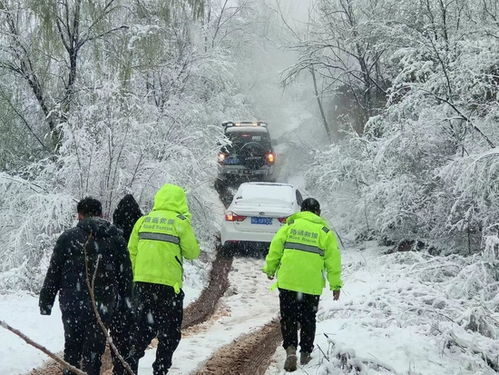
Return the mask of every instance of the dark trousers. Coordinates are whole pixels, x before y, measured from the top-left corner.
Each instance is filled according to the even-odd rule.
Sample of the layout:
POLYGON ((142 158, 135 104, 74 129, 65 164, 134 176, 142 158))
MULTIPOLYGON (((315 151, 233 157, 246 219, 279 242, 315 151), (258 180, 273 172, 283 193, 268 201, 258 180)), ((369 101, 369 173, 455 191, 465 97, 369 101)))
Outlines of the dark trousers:
POLYGON ((172 357, 174 352, 178 346, 181 338, 181 325, 183 317, 183 301, 184 295, 182 291, 177 295, 172 287, 163 285, 147 283, 136 283, 134 287, 134 302, 136 310, 137 333, 134 341, 135 349, 133 365, 136 372, 138 367, 138 360, 144 356, 147 347, 153 338, 158 337, 158 345, 156 355, 156 359, 153 365, 153 371, 154 375, 166 375, 172 363, 172 357))
MULTIPOLYGON (((114 312, 110 326, 110 334, 114 344, 125 361, 132 365, 131 352, 133 341, 132 333, 137 331, 136 330, 135 322, 133 312, 130 307, 123 305, 114 312)), ((129 375, 122 363, 111 349, 112 362, 113 364, 113 375, 129 375)))
POLYGON ((281 330, 283 338, 283 346, 285 349, 291 346, 298 347, 298 331, 300 328, 300 351, 311 353, 313 349, 316 327, 316 316, 320 296, 307 294, 281 289, 279 289, 281 320, 281 330))
MULTIPOLYGON (((95 319, 83 319, 79 314, 63 313, 62 317, 63 321, 65 339, 64 350, 64 360, 77 368, 80 368, 89 375, 99 375, 101 366, 101 357, 104 352, 106 343, 105 336, 95 319)), ((64 373, 66 375, 74 374, 66 369, 64 373)))

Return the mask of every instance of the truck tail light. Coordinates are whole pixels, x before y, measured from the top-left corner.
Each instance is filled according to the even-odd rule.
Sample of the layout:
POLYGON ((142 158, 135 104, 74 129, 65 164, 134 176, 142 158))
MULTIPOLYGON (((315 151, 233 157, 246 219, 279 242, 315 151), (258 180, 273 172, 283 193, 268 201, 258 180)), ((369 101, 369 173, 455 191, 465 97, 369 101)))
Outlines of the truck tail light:
POLYGON ((219 152, 218 155, 218 161, 220 164, 224 164, 225 161, 227 157, 227 154, 223 152, 219 152))
POLYGON ((266 162, 271 165, 275 163, 276 156, 275 153, 271 152, 267 152, 265 156, 266 162))

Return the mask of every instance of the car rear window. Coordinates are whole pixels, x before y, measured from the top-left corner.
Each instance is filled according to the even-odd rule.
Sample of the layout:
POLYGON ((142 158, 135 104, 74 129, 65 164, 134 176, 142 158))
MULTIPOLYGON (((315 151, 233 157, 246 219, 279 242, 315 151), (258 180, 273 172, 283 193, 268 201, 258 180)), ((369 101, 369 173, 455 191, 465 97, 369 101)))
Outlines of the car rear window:
POLYGON ((268 133, 262 132, 228 132, 226 135, 232 144, 224 147, 230 152, 235 149, 235 150, 239 149, 248 143, 257 143, 262 145, 265 149, 270 151, 271 147, 271 143, 270 138, 268 133))
POLYGON ((266 184, 258 185, 251 184, 249 185, 241 186, 240 190, 236 193, 236 200, 249 200, 247 201, 263 200, 267 201, 274 200, 278 202, 285 202, 292 203, 294 199, 293 189, 289 186, 277 185, 264 185, 266 184))

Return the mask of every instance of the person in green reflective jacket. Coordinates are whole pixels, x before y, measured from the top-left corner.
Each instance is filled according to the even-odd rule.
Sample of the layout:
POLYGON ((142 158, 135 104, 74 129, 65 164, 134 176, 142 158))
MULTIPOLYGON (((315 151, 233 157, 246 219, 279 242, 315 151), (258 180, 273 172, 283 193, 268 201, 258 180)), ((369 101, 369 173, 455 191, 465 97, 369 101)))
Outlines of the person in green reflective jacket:
POLYGON ((276 284, 279 289, 281 320, 281 328, 283 339, 283 345, 287 355, 284 366, 285 371, 295 371, 297 365, 298 329, 300 329, 300 364, 307 364, 311 359, 316 327, 316 314, 318 307, 319 299, 325 285, 324 272, 326 275, 335 300, 339 299, 341 288, 343 284, 341 278, 341 257, 335 233, 330 229, 326 221, 320 217, 320 206, 318 201, 312 198, 308 198, 303 201, 300 212, 289 217, 286 222, 275 235, 271 243, 263 271, 272 279, 276 274, 277 278, 276 284))
POLYGON ((181 187, 170 184, 164 184, 156 194, 152 211, 138 220, 134 226, 128 245, 132 265, 134 285, 133 301, 135 306, 137 323, 137 332, 135 336, 132 365, 132 369, 137 373, 139 359, 145 354, 145 350, 154 337, 158 337, 158 346, 153 369, 154 375, 166 375, 171 366, 173 353, 178 346, 181 336, 181 325, 183 317, 183 299, 184 295, 182 291, 183 271, 183 259, 196 259, 201 251, 190 223, 191 214, 189 213, 185 191, 181 187))

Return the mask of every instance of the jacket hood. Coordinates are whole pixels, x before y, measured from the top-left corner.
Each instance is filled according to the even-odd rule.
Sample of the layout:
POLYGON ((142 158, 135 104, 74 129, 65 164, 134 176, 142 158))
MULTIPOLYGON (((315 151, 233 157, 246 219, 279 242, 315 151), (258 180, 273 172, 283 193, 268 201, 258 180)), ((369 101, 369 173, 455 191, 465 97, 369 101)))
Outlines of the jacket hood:
POLYGON ((97 217, 89 217, 84 219, 83 219, 78 222, 77 227, 83 230, 89 234, 91 234, 96 238, 102 238, 111 237, 119 234, 117 228, 107 221, 101 218, 97 217))
POLYGON ((131 194, 127 194, 122 198, 118 204, 116 209, 113 214, 113 220, 114 224, 120 227, 130 224, 133 226, 138 219, 143 215, 141 210, 138 204, 134 198, 131 194))
POLYGON ((115 212, 121 213, 130 212, 141 212, 140 208, 137 202, 133 196, 132 194, 126 194, 119 202, 117 206, 117 208, 115 212))
POLYGON ((186 194, 184 190, 180 187, 176 185, 170 184, 164 184, 159 190, 156 194, 154 200, 153 211, 160 210, 168 211, 172 211, 182 215, 189 219, 192 218, 188 208, 186 194))
POLYGON ((295 220, 299 219, 303 219, 314 223, 323 225, 328 227, 329 225, 326 220, 322 218, 314 213, 309 211, 302 211, 294 214, 289 217, 288 218, 286 222, 288 224, 292 223, 295 220))

